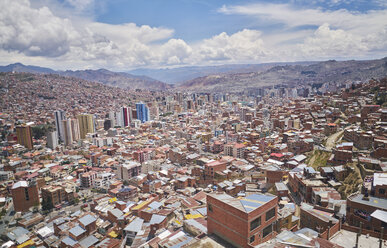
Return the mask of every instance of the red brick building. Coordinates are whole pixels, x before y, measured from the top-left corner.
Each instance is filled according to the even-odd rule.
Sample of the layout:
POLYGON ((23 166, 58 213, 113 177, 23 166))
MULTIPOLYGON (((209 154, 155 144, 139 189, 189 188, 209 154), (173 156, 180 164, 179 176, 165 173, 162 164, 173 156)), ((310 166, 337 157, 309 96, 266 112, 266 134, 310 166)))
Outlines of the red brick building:
POLYGON ((40 205, 39 204, 39 195, 37 186, 36 182, 19 181, 12 186, 11 191, 14 207, 15 212, 24 212, 28 211, 31 207, 40 205))
POLYGON ((347 203, 346 220, 349 225, 359 227, 361 222, 364 229, 380 231, 381 226, 374 225, 378 223, 372 221, 373 217, 372 215, 376 210, 380 210, 386 212, 387 210, 387 199, 374 197, 370 196, 366 196, 362 194, 355 194, 347 197, 347 203))
POLYGON ((226 194, 207 194, 207 222, 208 234, 215 234, 233 245, 237 247, 252 247, 264 242, 276 236, 274 225, 277 219, 277 205, 278 199, 275 195, 253 194, 241 199, 235 198, 226 194))
POLYGON ((205 172, 204 172, 206 179, 213 179, 215 175, 215 173, 219 171, 223 171, 227 169, 227 162, 223 161, 219 160, 221 161, 216 161, 210 162, 205 164, 205 172))

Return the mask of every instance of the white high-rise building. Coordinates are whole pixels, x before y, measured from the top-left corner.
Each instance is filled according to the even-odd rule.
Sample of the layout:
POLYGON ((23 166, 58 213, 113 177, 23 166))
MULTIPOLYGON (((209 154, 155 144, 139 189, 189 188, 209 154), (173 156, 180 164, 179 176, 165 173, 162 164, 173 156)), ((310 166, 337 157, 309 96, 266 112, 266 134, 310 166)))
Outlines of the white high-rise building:
POLYGON ((52 148, 50 149, 55 149, 58 145, 58 138, 57 131, 51 131, 53 132, 48 132, 47 135, 47 147, 52 148))

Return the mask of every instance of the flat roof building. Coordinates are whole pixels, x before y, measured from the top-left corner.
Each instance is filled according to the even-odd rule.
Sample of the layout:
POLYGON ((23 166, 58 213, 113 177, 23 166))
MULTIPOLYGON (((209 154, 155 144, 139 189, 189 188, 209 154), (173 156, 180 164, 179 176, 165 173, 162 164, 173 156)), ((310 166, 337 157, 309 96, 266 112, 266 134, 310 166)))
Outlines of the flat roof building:
POLYGON ((233 245, 237 247, 252 247, 268 240, 275 236, 274 228, 274 224, 277 219, 277 207, 278 197, 270 194, 254 194, 241 198, 235 198, 227 194, 218 194, 214 193, 207 195, 208 234, 215 234, 233 245))

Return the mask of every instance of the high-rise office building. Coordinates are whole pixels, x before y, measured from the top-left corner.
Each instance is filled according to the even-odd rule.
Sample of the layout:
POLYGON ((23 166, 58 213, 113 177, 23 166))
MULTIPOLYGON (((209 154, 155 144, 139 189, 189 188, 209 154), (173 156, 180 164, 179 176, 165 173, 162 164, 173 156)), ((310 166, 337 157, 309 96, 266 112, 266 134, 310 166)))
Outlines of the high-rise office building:
POLYGON ((32 129, 28 123, 27 124, 21 125, 16 127, 16 131, 17 139, 18 144, 22 145, 29 149, 33 149, 32 129))
POLYGON ((64 132, 64 128, 62 124, 62 121, 65 120, 65 111, 61 110, 58 110, 54 112, 55 121, 56 129, 58 135, 58 139, 61 141, 65 140, 64 139, 63 132, 64 132))
POLYGON ((149 121, 150 117, 149 116, 149 112, 148 108, 144 103, 140 102, 141 103, 136 103, 137 119, 141 121, 143 123, 149 121))
POLYGON ((80 137, 81 139, 85 139, 87 133, 94 133, 95 131, 94 122, 94 118, 92 114, 81 114, 76 116, 79 123, 79 129, 80 137))

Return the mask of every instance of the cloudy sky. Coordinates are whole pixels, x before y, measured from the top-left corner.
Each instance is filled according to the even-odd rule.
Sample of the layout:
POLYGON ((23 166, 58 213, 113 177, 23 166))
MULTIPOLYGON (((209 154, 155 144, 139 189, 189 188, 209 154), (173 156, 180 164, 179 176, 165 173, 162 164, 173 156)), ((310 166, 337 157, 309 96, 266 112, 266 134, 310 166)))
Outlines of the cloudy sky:
POLYGON ((364 59, 387 57, 387 0, 297 0, 287 1, 273 0, 261 1, 213 0, 0 0, 0 64, 4 65, 17 62, 48 67, 56 69, 90 69, 104 68, 120 71, 124 71, 136 68, 159 68, 192 65, 208 65, 238 63, 257 63, 286 61, 364 59))

